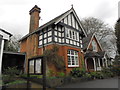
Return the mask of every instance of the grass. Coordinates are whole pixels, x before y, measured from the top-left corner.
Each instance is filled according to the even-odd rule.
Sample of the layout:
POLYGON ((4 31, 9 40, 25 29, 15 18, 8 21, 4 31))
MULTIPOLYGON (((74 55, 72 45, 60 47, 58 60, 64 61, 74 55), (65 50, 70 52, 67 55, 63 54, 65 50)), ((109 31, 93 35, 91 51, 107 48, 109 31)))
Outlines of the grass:
POLYGON ((6 85, 11 85, 23 83, 24 83, 28 82, 24 80, 15 80, 15 81, 7 83, 6 85))

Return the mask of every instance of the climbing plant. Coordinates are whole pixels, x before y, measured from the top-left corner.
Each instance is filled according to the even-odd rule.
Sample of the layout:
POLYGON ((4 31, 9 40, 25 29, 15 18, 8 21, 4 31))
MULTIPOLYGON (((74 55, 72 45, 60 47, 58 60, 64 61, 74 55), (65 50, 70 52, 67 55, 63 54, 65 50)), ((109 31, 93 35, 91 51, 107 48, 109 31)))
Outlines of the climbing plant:
POLYGON ((62 56, 58 55, 59 47, 56 45, 55 45, 50 49, 46 49, 43 54, 43 57, 44 55, 46 59, 48 64, 50 63, 54 64, 56 68, 60 70, 64 69, 64 65, 65 67, 64 62, 64 61, 62 56))

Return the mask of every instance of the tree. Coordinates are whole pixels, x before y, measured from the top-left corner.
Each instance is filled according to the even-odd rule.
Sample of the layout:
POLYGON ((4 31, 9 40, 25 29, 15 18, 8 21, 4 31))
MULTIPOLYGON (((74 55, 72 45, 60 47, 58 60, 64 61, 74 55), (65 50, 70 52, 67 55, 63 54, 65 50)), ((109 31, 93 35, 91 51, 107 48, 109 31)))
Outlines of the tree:
POLYGON ((9 51, 18 52, 20 48, 20 44, 18 40, 21 38, 21 35, 15 35, 11 37, 9 41, 5 41, 4 51, 5 49, 5 51, 9 51))
POLYGON ((88 17, 88 18, 81 19, 83 20, 81 21, 83 26, 87 33, 87 34, 96 33, 96 36, 97 38, 100 42, 103 48, 107 53, 109 56, 115 57, 116 51, 116 39, 115 34, 113 30, 109 25, 104 23, 102 20, 92 17, 88 17))
POLYGON ((115 34, 117 38, 117 41, 116 39, 117 42, 116 41, 117 44, 117 50, 120 55, 120 18, 119 18, 115 25, 115 34))

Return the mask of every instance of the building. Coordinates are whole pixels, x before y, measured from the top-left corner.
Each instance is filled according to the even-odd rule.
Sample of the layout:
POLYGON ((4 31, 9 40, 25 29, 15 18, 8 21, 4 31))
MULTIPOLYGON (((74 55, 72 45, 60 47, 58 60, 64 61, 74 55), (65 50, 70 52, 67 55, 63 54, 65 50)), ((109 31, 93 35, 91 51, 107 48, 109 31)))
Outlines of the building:
POLYGON ((108 67, 108 63, 105 51, 103 50, 101 45, 99 41, 98 41, 96 36, 95 33, 93 34, 88 35, 88 37, 83 38, 83 50, 85 54, 85 62, 86 70, 89 71, 101 71, 103 67, 108 67))
POLYGON ((0 73, 1 75, 2 64, 3 54, 4 44, 6 40, 9 40, 12 35, 13 34, 11 34, 8 32, 2 29, 0 29, 0 73))
MULTIPOLYGON (((89 45, 82 42, 87 39, 85 38, 89 38, 86 33, 84 29, 81 24, 80 20, 75 11, 73 7, 69 10, 55 18, 43 25, 39 27, 39 21, 40 17, 39 15, 41 11, 41 9, 36 5, 30 10, 29 15, 30 13, 30 24, 29 33, 20 40, 21 44, 20 49, 21 52, 25 52, 26 54, 26 66, 25 70, 27 71, 28 67, 28 60, 43 55, 44 50, 51 49, 54 45, 58 45, 59 46, 59 50, 58 54, 63 57, 65 65, 64 71, 65 73, 69 73, 72 69, 76 67, 81 68, 83 67, 84 57, 85 54, 85 64, 87 64, 86 69, 89 70, 87 69, 91 70, 88 67, 88 63, 92 63, 95 67, 95 61, 93 57, 91 58, 93 59, 88 60, 87 54, 88 50, 91 46, 91 44, 97 43, 98 49, 99 49, 98 51, 103 51, 100 45, 100 44, 96 38, 95 35, 92 35, 91 39, 88 41, 89 45), (94 41, 90 41, 93 39, 95 39, 94 41), (85 45, 87 46, 82 46, 85 45)), ((59 72, 59 70, 54 67, 56 66, 52 65, 47 65, 47 69, 50 70, 52 70, 56 72, 59 72)), ((94 68, 91 68, 95 71, 97 71, 94 66, 94 68)), ((95 48, 96 49, 97 48, 93 46, 93 52, 95 48)), ((103 60, 104 54, 103 55, 101 59, 102 60, 103 60)), ((99 52, 96 54, 101 53, 99 52)), ((98 69, 101 70, 101 69, 102 68, 98 69)))

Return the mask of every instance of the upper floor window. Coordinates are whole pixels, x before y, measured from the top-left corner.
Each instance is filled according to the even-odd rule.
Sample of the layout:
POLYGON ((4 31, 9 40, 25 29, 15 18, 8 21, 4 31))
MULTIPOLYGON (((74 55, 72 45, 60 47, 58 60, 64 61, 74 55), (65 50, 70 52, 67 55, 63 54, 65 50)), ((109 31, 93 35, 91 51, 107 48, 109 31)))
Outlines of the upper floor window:
POLYGON ((77 31, 66 28, 66 37, 74 40, 79 41, 79 32, 77 32, 77 31))
POLYGON ((94 39, 92 42, 92 45, 93 51, 97 51, 97 45, 94 39))
POLYGON ((72 50, 68 50, 68 54, 67 52, 68 58, 68 67, 78 67, 79 66, 78 55, 78 51, 72 50))

